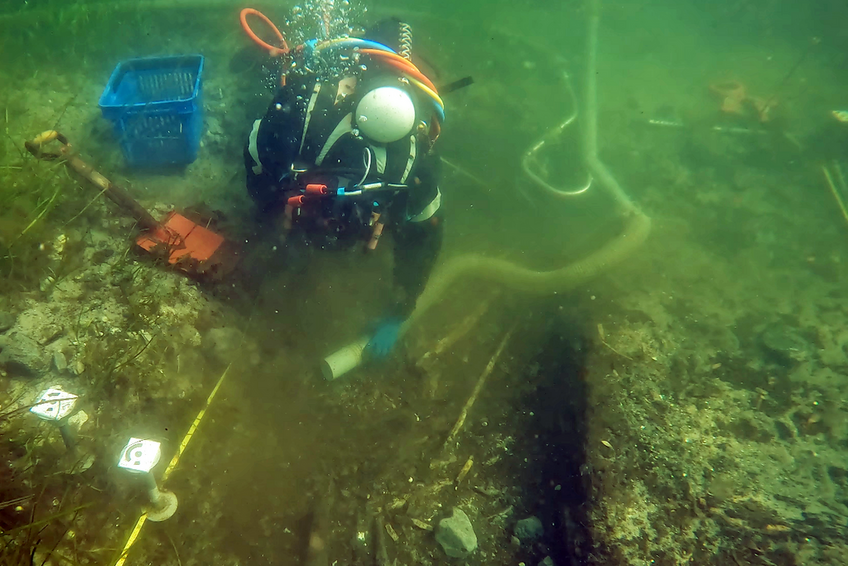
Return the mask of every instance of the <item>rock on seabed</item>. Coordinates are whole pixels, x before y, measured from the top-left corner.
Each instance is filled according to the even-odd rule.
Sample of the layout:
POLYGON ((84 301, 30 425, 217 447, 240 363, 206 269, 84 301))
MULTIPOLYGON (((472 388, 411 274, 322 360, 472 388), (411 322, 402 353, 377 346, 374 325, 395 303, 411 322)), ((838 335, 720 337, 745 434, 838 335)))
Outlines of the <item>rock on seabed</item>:
POLYGON ((477 547, 477 538, 470 521, 467 515, 461 509, 454 507, 452 515, 439 521, 435 536, 437 541, 442 547, 446 554, 451 557, 462 558, 467 556, 475 551, 477 547))

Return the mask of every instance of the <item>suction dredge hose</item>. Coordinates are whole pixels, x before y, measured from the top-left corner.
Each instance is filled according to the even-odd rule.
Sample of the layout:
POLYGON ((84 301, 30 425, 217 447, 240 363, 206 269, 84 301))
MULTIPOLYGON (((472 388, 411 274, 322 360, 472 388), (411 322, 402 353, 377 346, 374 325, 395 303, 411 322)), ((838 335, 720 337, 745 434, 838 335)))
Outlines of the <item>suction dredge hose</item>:
POLYGON ((584 128, 584 159, 587 167, 597 182, 613 197, 626 224, 621 234, 590 255, 564 267, 549 271, 535 271, 504 260, 475 255, 465 255, 453 258, 437 268, 425 290, 419 298, 415 310, 402 329, 404 333, 426 312, 439 301, 447 289, 454 285, 457 280, 466 277, 495 281, 512 290, 537 295, 546 295, 567 291, 598 275, 626 258, 646 240, 650 232, 651 221, 630 199, 598 156, 597 101, 597 83, 596 74, 599 19, 599 0, 590 0, 590 11, 588 35, 588 53, 585 100, 587 118, 584 128))
POLYGON ((420 296, 415 310, 404 326, 404 332, 423 314, 439 301, 444 292, 460 278, 469 277, 495 281, 512 290, 535 295, 547 295, 567 291, 596 276, 624 259, 645 241, 650 231, 650 219, 642 213, 633 214, 625 231, 600 249, 588 256, 559 269, 548 271, 535 271, 504 260, 475 255, 465 255, 454 258, 443 264, 433 276, 424 293, 420 296))

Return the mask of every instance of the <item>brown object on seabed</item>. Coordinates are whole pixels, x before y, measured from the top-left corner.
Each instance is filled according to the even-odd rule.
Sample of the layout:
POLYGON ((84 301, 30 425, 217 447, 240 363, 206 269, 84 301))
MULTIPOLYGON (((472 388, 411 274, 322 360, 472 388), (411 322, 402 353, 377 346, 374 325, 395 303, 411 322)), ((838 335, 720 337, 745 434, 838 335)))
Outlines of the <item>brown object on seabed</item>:
POLYGON ((753 96, 749 96, 745 85, 737 81, 726 81, 711 84, 709 88, 712 93, 719 97, 721 101, 721 109, 723 113, 743 116, 754 110, 758 119, 762 124, 771 121, 771 111, 777 104, 776 100, 753 96))
POLYGON ((745 86, 741 83, 737 81, 725 81, 727 82, 714 83, 710 85, 710 91, 720 97, 721 101, 721 111, 725 113, 734 114, 744 114, 744 103, 747 98, 747 92, 745 86))
POLYGON ((777 105, 777 101, 773 99, 769 100, 761 97, 749 97, 748 100, 756 111, 760 122, 765 123, 770 121, 772 117, 771 112, 777 105))
POLYGON ((175 212, 169 213, 163 221, 159 222, 121 187, 113 183, 76 155, 66 136, 54 130, 49 130, 24 143, 26 148, 36 158, 46 160, 63 160, 66 166, 94 185, 123 211, 136 220, 143 233, 136 239, 137 245, 144 250, 160 256, 173 266, 191 276, 209 280, 219 280, 232 271, 237 263, 237 251, 219 235, 184 216, 175 212), (58 150, 47 150, 45 145, 55 140, 61 144, 58 150))

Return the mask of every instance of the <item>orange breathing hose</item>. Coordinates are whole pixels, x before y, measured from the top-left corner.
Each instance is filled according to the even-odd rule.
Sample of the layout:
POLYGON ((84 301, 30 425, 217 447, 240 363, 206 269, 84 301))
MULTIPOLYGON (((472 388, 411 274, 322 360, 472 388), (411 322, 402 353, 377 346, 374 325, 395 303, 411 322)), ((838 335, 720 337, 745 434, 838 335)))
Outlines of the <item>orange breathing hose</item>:
MULTIPOLYGON (((252 8, 245 8, 240 13, 240 19, 241 27, 251 40, 261 47, 269 52, 271 56, 275 57, 288 54, 290 50, 284 36, 268 17, 257 10, 252 8), (276 47, 259 38, 250 27, 247 21, 249 15, 255 16, 262 20, 275 34, 280 47, 276 47)), ((433 91, 438 96, 438 92, 434 84, 410 61, 397 54, 392 52, 366 48, 359 51, 366 54, 379 57, 387 64, 401 71, 418 80, 433 91)), ((281 83, 285 86, 285 75, 281 75, 281 83)))
POLYGON ((240 19, 241 25, 246 34, 257 44, 268 51, 274 57, 287 54, 289 52, 289 48, 283 35, 275 25, 263 14, 257 10, 250 8, 245 8, 240 13, 240 19), (259 18, 273 31, 277 38, 281 47, 276 47, 269 44, 257 36, 248 25, 247 20, 247 15, 253 15, 259 18))
POLYGON ((369 48, 363 48, 359 51, 370 55, 379 55, 387 58, 392 59, 409 66, 416 71, 419 72, 421 71, 409 60, 403 57, 398 54, 387 51, 369 48))
POLYGON ((437 93, 437 90, 433 83, 422 73, 417 68, 413 63, 396 54, 385 51, 374 49, 360 49, 361 52, 369 55, 383 57, 384 62, 404 72, 417 79, 437 93))

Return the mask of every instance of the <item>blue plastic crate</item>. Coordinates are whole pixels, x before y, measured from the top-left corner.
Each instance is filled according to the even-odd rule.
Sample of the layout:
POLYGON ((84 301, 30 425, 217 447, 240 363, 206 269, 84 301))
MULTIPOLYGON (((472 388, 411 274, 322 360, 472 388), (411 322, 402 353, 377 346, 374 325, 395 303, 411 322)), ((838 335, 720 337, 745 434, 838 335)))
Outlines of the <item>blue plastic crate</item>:
POLYGON ((201 93, 201 81, 204 59, 202 55, 188 55, 134 59, 122 62, 115 68, 99 101, 103 116, 112 122, 126 161, 133 166, 187 165, 196 159, 203 125, 201 93))

